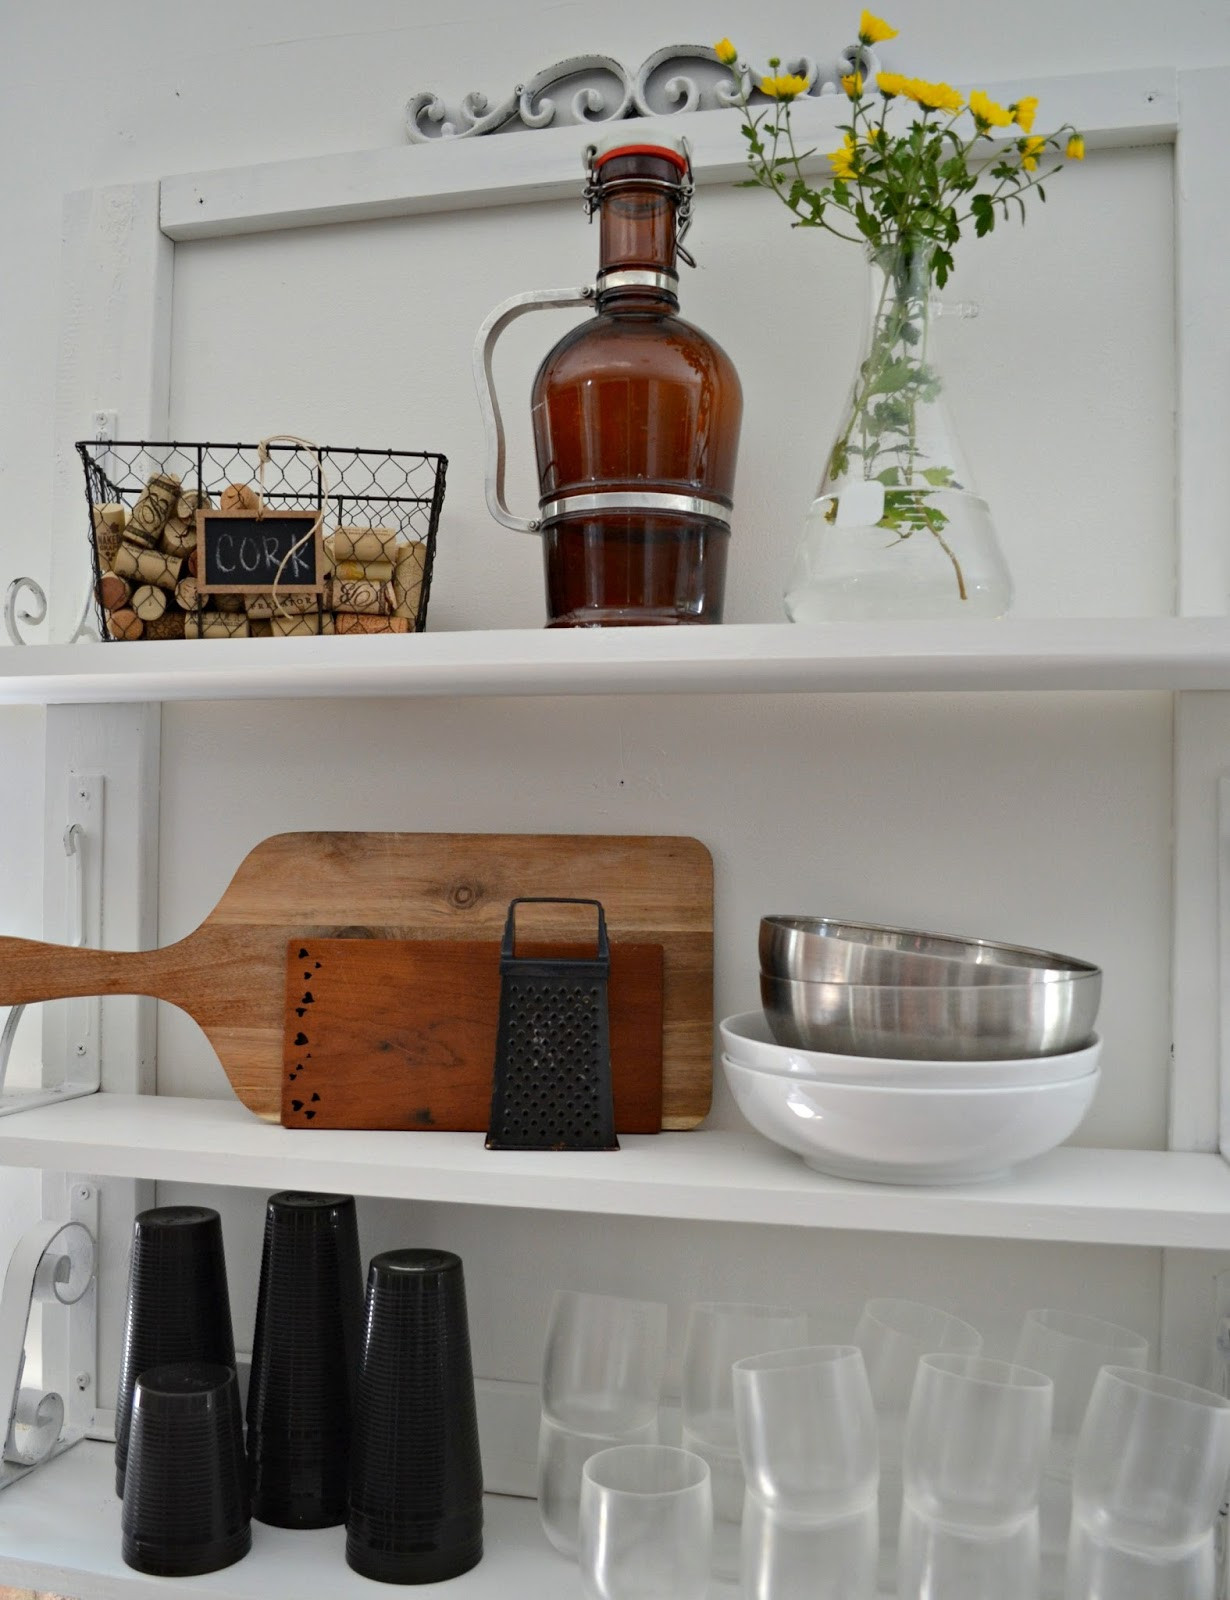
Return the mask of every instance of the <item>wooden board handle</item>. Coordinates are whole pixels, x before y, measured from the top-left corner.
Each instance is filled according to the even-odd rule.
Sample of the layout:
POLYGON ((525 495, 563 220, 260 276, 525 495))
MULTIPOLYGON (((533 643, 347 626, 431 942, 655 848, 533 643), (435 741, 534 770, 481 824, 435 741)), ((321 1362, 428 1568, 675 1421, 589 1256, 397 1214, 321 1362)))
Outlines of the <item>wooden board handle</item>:
POLYGON ((114 994, 158 996, 158 977, 165 967, 165 951, 113 952, 52 944, 14 937, 0 936, 0 1005, 13 1005, 65 998, 114 994))

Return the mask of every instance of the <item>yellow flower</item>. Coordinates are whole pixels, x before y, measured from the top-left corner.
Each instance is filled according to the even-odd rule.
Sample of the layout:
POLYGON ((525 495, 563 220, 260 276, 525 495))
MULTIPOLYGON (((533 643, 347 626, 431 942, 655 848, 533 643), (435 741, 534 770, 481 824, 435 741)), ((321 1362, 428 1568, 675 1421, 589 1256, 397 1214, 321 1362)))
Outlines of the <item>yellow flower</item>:
POLYGON ((1022 167, 1029 172, 1037 168, 1037 158, 1046 147, 1046 139, 1041 136, 1032 136, 1020 142, 1019 147, 1022 154, 1022 167))
POLYGON ((730 40, 724 37, 713 46, 715 53, 722 64, 729 66, 736 62, 738 53, 736 48, 730 40))
POLYGON ((833 170, 833 176, 840 180, 849 180, 858 178, 857 159, 857 148, 848 134, 843 144, 836 150, 828 154, 828 159, 833 170))
POLYGON ((1067 141, 1065 152, 1067 159, 1082 161, 1085 155, 1085 143, 1083 137, 1079 134, 1074 133, 1067 141))
POLYGON ((1013 114, 1015 122, 1027 134, 1031 132, 1039 102, 1037 97, 1026 97, 1012 105, 1009 109, 1013 114))
POLYGON ((863 78, 860 72, 856 71, 841 77, 841 87, 851 100, 858 100, 863 95, 863 78))
POLYGON ((955 114, 964 108, 964 98, 954 89, 946 83, 933 83, 919 79, 910 79, 906 91, 909 97, 915 100, 922 108, 944 111, 955 114))
POLYGON ((969 97, 969 108, 980 130, 991 127, 1000 127, 1009 125, 1013 119, 1010 111, 991 99, 983 90, 973 90, 969 97))
POLYGON ((889 98, 906 94, 911 80, 899 73, 879 72, 876 77, 876 83, 880 92, 884 97, 889 98))
POLYGON ((888 41, 898 36, 898 31, 883 20, 864 9, 861 14, 858 33, 860 42, 867 45, 888 41))
POLYGON ((760 86, 763 93, 771 98, 788 101, 806 92, 809 80, 799 74, 782 74, 763 78, 760 86))

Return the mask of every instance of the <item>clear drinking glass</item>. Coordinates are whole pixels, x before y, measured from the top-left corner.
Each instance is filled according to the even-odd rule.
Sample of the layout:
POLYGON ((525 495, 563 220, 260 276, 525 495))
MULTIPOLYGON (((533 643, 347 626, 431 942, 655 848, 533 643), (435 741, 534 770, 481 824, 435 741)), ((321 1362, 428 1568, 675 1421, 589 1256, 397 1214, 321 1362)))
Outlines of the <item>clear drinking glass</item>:
POLYGON ((1039 1578, 1038 1496, 1049 1443, 1053 1387, 1050 1377, 1018 1365, 971 1356, 927 1355, 920 1360, 906 1427, 903 1464, 904 1496, 899 1539, 898 1600, 1037 1600, 1039 1578))
POLYGON ((1098 1373, 1106 1364, 1143 1370, 1149 1363, 1149 1341, 1134 1331, 1095 1317, 1054 1308, 1027 1311, 1018 1337, 1014 1361, 1049 1375, 1054 1383, 1052 1439, 1040 1497, 1041 1593, 1050 1600, 1063 1594, 1065 1561, 1071 1515, 1072 1467, 1076 1443, 1098 1373))
POLYGON ((878 1450, 875 1414, 862 1356, 856 1345, 806 1347, 746 1357, 734 1363, 732 1374, 736 1429, 746 1482, 741 1543, 742 1588, 746 1600, 875 1600, 878 1545, 878 1450))
POLYGON ((752 1303, 700 1302, 691 1306, 685 1340, 682 1376, 682 1444, 706 1460, 711 1470, 714 1523, 713 1554, 715 1573, 735 1578, 739 1570, 739 1530, 742 1518, 745 1484, 735 1427, 732 1364, 743 1357, 802 1346, 808 1338, 807 1314, 787 1307, 752 1303))
POLYGON ((667 1309, 665 1304, 571 1291, 558 1291, 553 1299, 544 1351, 538 1455, 538 1495, 540 1516, 549 1540, 564 1554, 575 1557, 583 1466, 589 1456, 616 1443, 655 1444, 658 1436, 658 1409, 667 1348, 667 1309))
POLYGON ((1230 1401, 1214 1393, 1168 1378, 1125 1367, 1106 1366, 1098 1373, 1077 1445, 1073 1478, 1073 1507, 1065 1592, 1070 1600, 1213 1600, 1215 1592, 1214 1524, 1230 1472, 1230 1401))
POLYGON ((662 1445, 623 1445, 600 1451, 589 1458, 584 1466, 580 1502, 579 1559, 586 1600, 705 1600, 708 1585, 713 1517, 708 1464, 692 1452, 662 1445))
POLYGON ((975 1327, 938 1308, 906 1299, 876 1298, 866 1301, 852 1340, 862 1351, 877 1417, 880 1477, 879 1504, 880 1544, 880 1585, 889 1590, 895 1585, 897 1540, 902 1508, 902 1460, 904 1429, 919 1360, 929 1353, 981 1354, 982 1336, 975 1327))

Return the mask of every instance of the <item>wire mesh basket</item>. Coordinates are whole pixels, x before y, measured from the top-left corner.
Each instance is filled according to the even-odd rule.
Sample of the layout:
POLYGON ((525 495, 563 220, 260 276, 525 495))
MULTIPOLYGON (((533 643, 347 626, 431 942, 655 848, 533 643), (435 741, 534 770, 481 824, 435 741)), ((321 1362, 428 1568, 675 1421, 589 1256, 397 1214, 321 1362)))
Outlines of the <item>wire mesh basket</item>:
POLYGON ((301 443, 232 444, 134 441, 83 441, 76 444, 85 471, 95 603, 102 639, 226 637, 321 633, 415 632, 424 630, 448 461, 439 453, 306 446, 301 443), (258 507, 260 512, 322 512, 324 583, 312 595, 265 592, 202 593, 198 585, 196 534, 197 509, 228 509, 258 507))

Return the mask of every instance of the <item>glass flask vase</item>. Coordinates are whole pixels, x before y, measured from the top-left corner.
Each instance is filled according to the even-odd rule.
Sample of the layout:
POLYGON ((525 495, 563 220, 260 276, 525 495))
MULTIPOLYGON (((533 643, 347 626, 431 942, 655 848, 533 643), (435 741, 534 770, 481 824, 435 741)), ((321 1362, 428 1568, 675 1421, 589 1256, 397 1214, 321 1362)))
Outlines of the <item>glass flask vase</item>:
POLYGON ((869 251, 869 297, 862 347, 850 395, 807 518, 784 600, 789 618, 799 623, 886 618, 998 617, 1009 611, 1013 585, 997 541, 988 506, 976 492, 948 414, 933 325, 939 307, 933 302, 934 245, 904 240, 895 245, 869 251))

